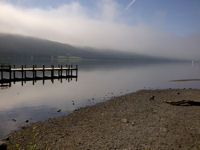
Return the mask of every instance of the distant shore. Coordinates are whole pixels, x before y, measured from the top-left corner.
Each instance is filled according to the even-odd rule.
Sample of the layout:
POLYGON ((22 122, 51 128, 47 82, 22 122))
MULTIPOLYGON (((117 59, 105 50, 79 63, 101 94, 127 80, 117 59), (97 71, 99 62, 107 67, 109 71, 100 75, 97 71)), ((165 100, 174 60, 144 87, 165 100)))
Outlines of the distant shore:
POLYGON ((26 149, 29 147, 37 149, 62 150, 66 149, 67 150, 95 150, 113 149, 124 150, 161 150, 159 149, 166 150, 172 149, 177 150, 200 150, 200 107, 196 106, 174 106, 165 102, 170 101, 175 102, 183 100, 188 100, 200 102, 200 90, 190 89, 170 89, 168 90, 142 90, 137 92, 114 98, 105 102, 102 102, 92 106, 85 107, 75 111, 68 115, 46 120, 42 122, 37 122, 22 128, 10 134, 4 141, 10 150, 17 149, 17 148, 26 149))

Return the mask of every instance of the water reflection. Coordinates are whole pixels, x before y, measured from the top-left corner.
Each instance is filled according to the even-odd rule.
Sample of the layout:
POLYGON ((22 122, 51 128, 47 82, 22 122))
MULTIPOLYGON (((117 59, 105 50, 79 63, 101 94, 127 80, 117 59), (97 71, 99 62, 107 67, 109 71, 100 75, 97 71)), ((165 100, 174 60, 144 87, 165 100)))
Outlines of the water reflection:
POLYGON ((28 78, 24 79, 20 79, 12 80, 8 79, 0 80, 0 89, 6 89, 11 87, 11 86, 16 84, 16 82, 20 82, 22 87, 23 85, 24 87, 24 84, 28 83, 26 82, 31 82, 33 86, 34 85, 39 81, 42 81, 43 86, 47 80, 50 80, 53 84, 54 82, 54 80, 58 80, 61 83, 63 83, 63 80, 67 80, 69 82, 73 80, 74 79, 77 83, 78 77, 79 76, 75 75, 70 77, 62 76, 47 77, 43 78, 29 79, 28 78))
POLYGON ((14 86, 0 91, 0 117, 1 121, 0 126, 0 137, 2 137, 18 127, 26 124, 27 119, 29 123, 46 119, 50 117, 56 117, 70 112, 78 108, 88 105, 92 105, 99 102, 104 101, 113 97, 142 89, 151 89, 182 88, 200 88, 199 82, 170 82, 168 81, 189 78, 198 78, 200 74, 200 70, 199 66, 194 66, 190 63, 149 63, 145 64, 115 63, 110 63, 104 66, 94 62, 94 65, 92 69, 92 63, 88 65, 90 69, 88 69, 86 64, 80 65, 78 81, 73 80, 69 83, 68 80, 62 80, 62 84, 60 84, 60 80, 55 79, 52 85, 51 80, 46 80, 44 86, 41 81, 35 82, 33 87, 32 82, 28 82, 22 87, 20 82, 16 82, 14 86))

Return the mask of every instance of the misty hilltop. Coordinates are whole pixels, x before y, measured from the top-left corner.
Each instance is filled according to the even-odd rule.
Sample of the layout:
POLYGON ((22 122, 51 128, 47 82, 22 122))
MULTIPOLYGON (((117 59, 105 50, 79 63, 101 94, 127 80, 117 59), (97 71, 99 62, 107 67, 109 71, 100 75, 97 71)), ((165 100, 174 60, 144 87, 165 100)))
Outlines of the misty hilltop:
POLYGON ((33 59, 69 59, 90 60, 121 60, 142 61, 172 61, 171 59, 154 57, 150 56, 142 55, 129 52, 123 52, 111 50, 99 50, 91 48, 86 48, 76 47, 66 44, 56 42, 42 39, 17 35, 5 34, 0 34, 0 59, 11 59, 13 60, 24 59, 28 60, 33 59))

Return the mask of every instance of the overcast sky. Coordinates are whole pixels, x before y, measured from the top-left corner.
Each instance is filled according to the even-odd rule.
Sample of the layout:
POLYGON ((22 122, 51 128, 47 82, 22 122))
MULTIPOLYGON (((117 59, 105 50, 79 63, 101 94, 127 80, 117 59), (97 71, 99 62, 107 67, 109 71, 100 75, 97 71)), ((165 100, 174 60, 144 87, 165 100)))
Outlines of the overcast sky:
POLYGON ((130 51, 138 53, 160 56, 164 56, 184 58, 195 59, 200 59, 200 0, 0 0, 0 32, 5 33, 10 33, 19 34, 42 38, 70 44, 78 46, 83 46, 99 48, 105 48, 124 51, 130 51))

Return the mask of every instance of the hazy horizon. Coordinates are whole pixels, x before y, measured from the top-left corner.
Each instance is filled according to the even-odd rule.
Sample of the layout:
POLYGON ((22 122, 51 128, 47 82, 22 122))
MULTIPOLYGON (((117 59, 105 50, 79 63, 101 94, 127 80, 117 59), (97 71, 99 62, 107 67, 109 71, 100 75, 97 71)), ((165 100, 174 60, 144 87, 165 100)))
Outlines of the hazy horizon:
POLYGON ((110 49, 127 52, 132 52, 142 54, 157 56, 162 56, 174 58, 195 59, 200 59, 199 46, 200 48, 200 1, 196 0, 187 1, 185 0, 164 1, 154 0, 102 0, 98 1, 86 0, 84 2, 79 0, 74 1, 70 0, 47 1, 31 0, 27 1, 23 0, 4 0, 0 2, 0 33, 16 34, 28 36, 55 41, 81 47, 90 47, 100 49, 110 49))

